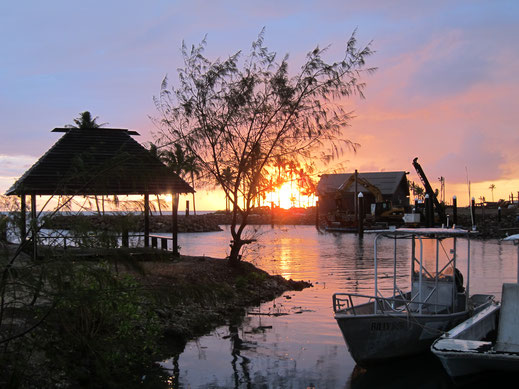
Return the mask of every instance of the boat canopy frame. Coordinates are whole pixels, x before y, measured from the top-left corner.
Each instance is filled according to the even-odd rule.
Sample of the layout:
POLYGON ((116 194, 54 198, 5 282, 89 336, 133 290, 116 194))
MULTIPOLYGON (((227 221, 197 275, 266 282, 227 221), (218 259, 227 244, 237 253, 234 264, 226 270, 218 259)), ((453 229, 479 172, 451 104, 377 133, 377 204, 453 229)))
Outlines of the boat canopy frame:
POLYGON ((351 314, 356 315, 352 297, 368 299, 368 304, 373 303, 373 314, 385 313, 384 307, 391 307, 394 312, 402 312, 395 306, 406 308, 409 314, 411 304, 418 309, 411 310, 419 314, 424 314, 424 306, 451 308, 455 312, 457 300, 456 270, 457 256, 457 237, 467 238, 467 273, 464 304, 466 309, 470 288, 470 246, 469 231, 455 228, 400 228, 402 229, 379 230, 370 231, 376 234, 374 241, 374 296, 352 293, 334 293, 333 298, 333 308, 335 313, 351 307, 351 314), (394 238, 393 279, 393 297, 385 297, 379 289, 378 280, 378 241, 382 238, 394 238), (407 294, 402 292, 397 283, 396 265, 397 259, 397 239, 412 239, 411 258, 411 292, 407 294), (436 268, 434 278, 424 265, 423 244, 423 238, 436 240, 435 260, 436 268), (453 238, 453 246, 451 250, 452 257, 448 257, 448 261, 443 267, 439 268, 440 241, 447 238, 453 238), (448 283, 452 283, 452 299, 450 305, 438 303, 439 287, 440 283, 448 283), (434 282, 434 286, 423 299, 424 270, 434 282), (413 281, 415 275, 415 266, 418 266, 418 293, 412 297, 413 281), (440 277, 452 265, 453 270, 452 279, 448 281, 440 281, 440 277), (436 295, 436 302, 429 301, 432 295, 436 295), (419 249, 419 256, 416 255, 417 245, 419 249))

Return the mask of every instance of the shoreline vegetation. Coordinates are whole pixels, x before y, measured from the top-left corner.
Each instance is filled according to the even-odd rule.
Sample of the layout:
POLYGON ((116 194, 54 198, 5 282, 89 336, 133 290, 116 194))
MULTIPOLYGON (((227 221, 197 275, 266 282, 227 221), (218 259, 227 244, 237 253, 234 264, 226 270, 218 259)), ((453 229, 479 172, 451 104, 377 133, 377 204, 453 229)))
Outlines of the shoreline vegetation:
MULTIPOLYGON (((165 374, 155 362, 169 358, 182 351, 187 342, 208 333, 221 325, 234 325, 242 320, 247 310, 277 298, 287 291, 299 291, 312 286, 309 282, 288 280, 279 275, 271 275, 244 260, 232 268, 225 259, 183 255, 174 259, 170 252, 145 248, 129 249, 69 249, 46 254, 41 263, 35 265, 28 254, 21 254, 16 262, 12 284, 44 279, 45 285, 40 288, 38 303, 19 303, 20 309, 10 308, 5 310, 2 324, 3 338, 9 333, 16 333, 36 324, 30 335, 17 338, 5 343, 1 357, 0 386, 7 387, 113 387, 143 385, 142 376, 148 376, 147 387, 161 387, 160 377, 165 374), (42 314, 45 319, 37 323, 42 314)), ((4 254, 15 252, 17 245, 7 243, 2 245, 4 254)), ((281 312, 264 312, 265 315, 277 315, 281 312)), ((19 295, 24 292, 18 287, 19 295)))

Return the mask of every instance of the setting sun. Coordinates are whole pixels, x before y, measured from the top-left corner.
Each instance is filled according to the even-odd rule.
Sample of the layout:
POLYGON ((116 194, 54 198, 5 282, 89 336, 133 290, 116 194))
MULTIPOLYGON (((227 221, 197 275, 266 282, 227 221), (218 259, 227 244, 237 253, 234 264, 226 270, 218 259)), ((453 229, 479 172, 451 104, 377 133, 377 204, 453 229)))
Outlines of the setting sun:
POLYGON ((286 181, 279 188, 274 191, 267 193, 264 205, 269 205, 273 204, 281 208, 288 209, 294 207, 303 207, 314 206, 316 200, 314 195, 309 196, 301 193, 305 189, 299 187, 296 182, 292 182, 286 181))

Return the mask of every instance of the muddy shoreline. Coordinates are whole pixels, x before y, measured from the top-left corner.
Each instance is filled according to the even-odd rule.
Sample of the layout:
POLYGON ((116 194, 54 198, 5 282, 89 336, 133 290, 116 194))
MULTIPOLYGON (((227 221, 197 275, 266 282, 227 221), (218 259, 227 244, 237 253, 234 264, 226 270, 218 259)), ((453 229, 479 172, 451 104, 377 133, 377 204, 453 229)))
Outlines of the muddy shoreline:
POLYGON ((225 259, 182 255, 176 260, 151 258, 139 261, 143 271, 141 274, 128 270, 152 296, 155 310, 163 325, 165 337, 181 346, 188 341, 203 335, 221 325, 228 324, 229 319, 246 313, 247 309, 258 306, 262 303, 273 300, 288 291, 299 291, 312 286, 309 282, 288 280, 279 275, 272 275, 243 260, 237 267, 231 267, 225 259))

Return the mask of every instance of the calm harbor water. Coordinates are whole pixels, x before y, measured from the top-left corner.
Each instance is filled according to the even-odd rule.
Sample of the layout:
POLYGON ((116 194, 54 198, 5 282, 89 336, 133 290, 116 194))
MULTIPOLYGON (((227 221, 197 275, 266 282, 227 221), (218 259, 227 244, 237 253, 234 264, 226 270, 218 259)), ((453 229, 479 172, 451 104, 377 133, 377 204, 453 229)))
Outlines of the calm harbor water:
MULTIPOLYGON (((349 354, 333 316, 332 297, 333 292, 371 293, 373 289, 373 235, 366 234, 361 241, 355 234, 336 234, 319 232, 313 226, 288 226, 284 227, 259 227, 258 242, 246 254, 245 259, 268 272, 297 280, 309 280, 314 286, 299 292, 289 292, 272 302, 266 303, 249 314, 240 322, 220 327, 208 335, 188 343, 184 351, 160 363, 169 371, 168 386, 174 388, 247 388, 251 387, 280 388, 334 388, 413 387, 444 388, 451 387, 452 383, 431 355, 365 371, 355 367, 355 363, 349 354)), ((493 293, 499 300, 502 282, 516 282, 517 269, 517 248, 508 242, 470 240, 471 266, 470 273, 471 293, 493 293)), ((180 234, 179 243, 184 254, 224 257, 228 254, 230 235, 225 226, 223 232, 180 234)), ((389 296, 393 283, 393 239, 383 239, 379 244, 381 284, 389 296)), ((410 260, 410 242, 399 242, 397 269, 399 287, 405 289, 409 286, 410 260)), ((467 280, 466 265, 467 240, 458 239, 458 266, 467 280)), ((433 248, 425 245, 425 252, 433 248)))

